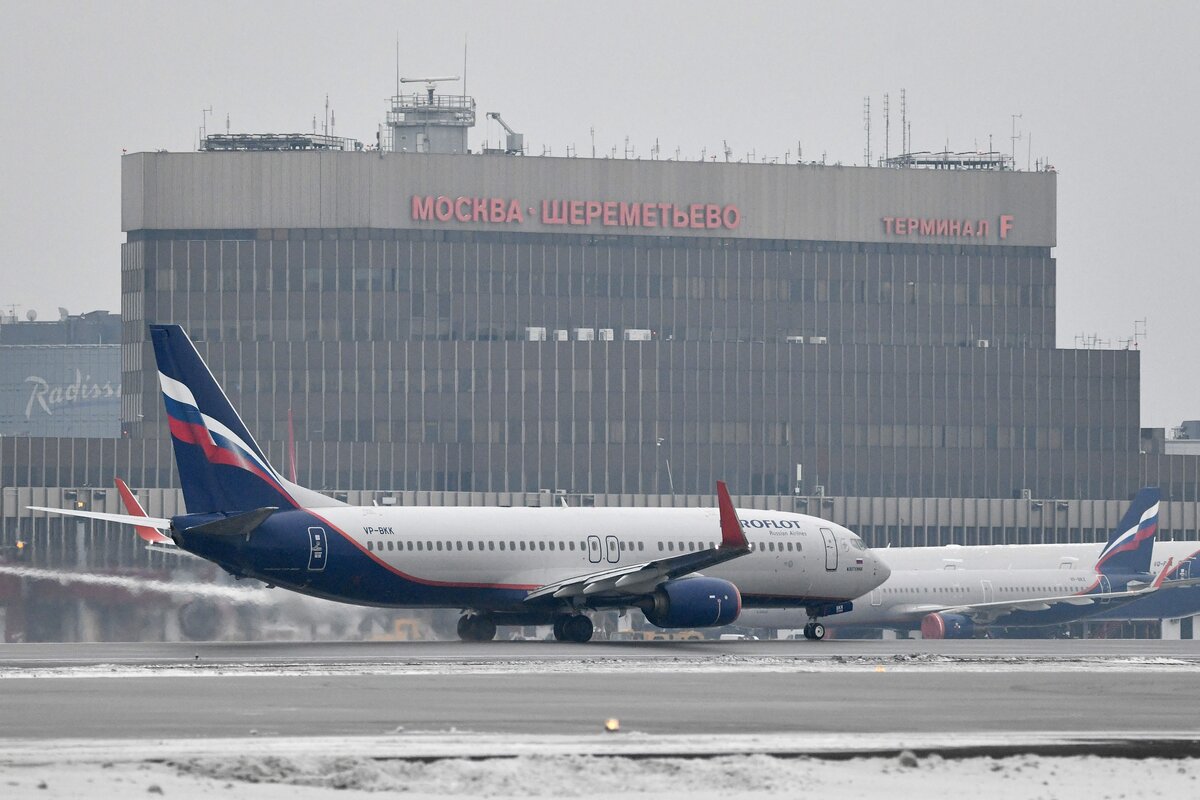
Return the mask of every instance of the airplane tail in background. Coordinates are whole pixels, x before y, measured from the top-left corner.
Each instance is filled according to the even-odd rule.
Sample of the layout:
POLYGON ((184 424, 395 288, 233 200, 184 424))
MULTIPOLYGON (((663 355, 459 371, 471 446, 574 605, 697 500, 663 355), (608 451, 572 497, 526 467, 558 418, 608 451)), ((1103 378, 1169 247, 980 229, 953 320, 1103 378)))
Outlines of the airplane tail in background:
POLYGON ((220 512, 245 512, 266 507, 285 508, 337 505, 341 504, 286 480, 271 466, 182 327, 175 325, 151 324, 149 328, 185 502, 189 513, 220 512))
POLYGON ((1159 503, 1161 494, 1159 488, 1145 487, 1138 491, 1118 526, 1112 533, 1095 566, 1097 572, 1104 574, 1123 574, 1144 573, 1150 570, 1154 542, 1158 526, 1159 503))

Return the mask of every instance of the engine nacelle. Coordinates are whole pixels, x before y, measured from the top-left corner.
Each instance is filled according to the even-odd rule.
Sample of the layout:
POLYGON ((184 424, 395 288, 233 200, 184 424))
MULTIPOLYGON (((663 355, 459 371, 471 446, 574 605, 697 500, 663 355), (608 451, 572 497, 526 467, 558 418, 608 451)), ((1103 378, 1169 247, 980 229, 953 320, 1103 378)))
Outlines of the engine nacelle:
POLYGON ((737 620, 741 610, 741 596, 737 587, 728 581, 714 578, 696 577, 668 581, 659 586, 646 604, 641 606, 648 621, 661 628, 696 628, 725 626, 737 620))
POLYGON ((966 615, 935 612, 927 615, 921 621, 921 631, 923 639, 964 639, 973 638, 975 633, 975 623, 966 615))

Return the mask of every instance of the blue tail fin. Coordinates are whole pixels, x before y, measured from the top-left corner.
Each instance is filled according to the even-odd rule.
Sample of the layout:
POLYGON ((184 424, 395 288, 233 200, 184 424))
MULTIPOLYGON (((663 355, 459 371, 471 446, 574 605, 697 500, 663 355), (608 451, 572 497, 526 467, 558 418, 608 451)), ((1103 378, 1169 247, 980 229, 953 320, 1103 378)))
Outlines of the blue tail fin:
POLYGON ((1112 533, 1096 564, 1096 571, 1105 574, 1130 574, 1149 572, 1153 547, 1158 525, 1160 489, 1146 486, 1138 491, 1118 526, 1112 533))
POLYGON ((153 324, 149 326, 185 502, 189 513, 246 511, 267 507, 289 508, 298 505, 293 498, 295 486, 287 482, 272 468, 182 327, 153 324))

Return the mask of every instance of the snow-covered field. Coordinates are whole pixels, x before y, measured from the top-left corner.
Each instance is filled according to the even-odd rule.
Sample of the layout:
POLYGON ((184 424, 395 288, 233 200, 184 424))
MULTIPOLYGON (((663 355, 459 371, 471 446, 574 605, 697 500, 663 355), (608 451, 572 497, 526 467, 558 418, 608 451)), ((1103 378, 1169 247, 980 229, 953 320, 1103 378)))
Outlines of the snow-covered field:
POLYGON ((398 658, 340 663, 327 661, 209 662, 197 654, 194 660, 135 664, 94 664, 39 666, 21 665, 0 666, 0 679, 57 678, 141 678, 171 676, 283 676, 318 677, 356 675, 396 676, 422 674, 592 673, 769 672, 1014 672, 1065 671, 1172 672, 1200 670, 1200 657, 1136 656, 963 656, 904 653, 874 656, 838 656, 824 657, 736 655, 635 658, 526 658, 502 659, 427 658, 408 660, 398 658))
POLYGON ((1200 792, 1200 760, 1020 756, 950 760, 934 756, 918 759, 906 753, 900 756, 828 760, 757 755, 686 759, 571 756, 520 756, 502 759, 417 761, 375 760, 353 752, 353 742, 347 742, 346 755, 266 756, 243 755, 225 758, 184 758, 167 763, 127 762, 82 763, 69 760, 43 765, 0 765, 0 795, 11 798, 87 798, 91 800, 154 796, 177 798, 250 798, 298 800, 379 796, 379 792, 402 793, 405 798, 603 798, 609 800, 640 797, 727 800, 732 797, 851 799, 878 797, 937 799, 975 797, 1114 799, 1148 797, 1190 797, 1200 792))

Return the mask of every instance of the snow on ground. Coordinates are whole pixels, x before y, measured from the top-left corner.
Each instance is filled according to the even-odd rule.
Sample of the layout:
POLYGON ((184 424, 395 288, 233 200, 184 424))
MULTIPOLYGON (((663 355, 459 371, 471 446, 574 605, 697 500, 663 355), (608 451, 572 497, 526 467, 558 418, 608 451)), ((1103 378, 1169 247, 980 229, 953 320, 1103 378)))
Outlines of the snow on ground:
POLYGON ((856 671, 943 672, 1132 671, 1141 672, 1194 671, 1200 668, 1200 658, 1149 656, 949 656, 934 654, 895 654, 879 656, 850 656, 808 657, 736 655, 629 658, 557 658, 479 659, 447 658, 364 660, 343 663, 271 660, 266 662, 205 662, 198 653, 193 660, 148 664, 95 664, 60 666, 0 666, 0 679, 39 678, 140 678, 169 676, 275 676, 326 677, 351 675, 474 674, 538 673, 717 672, 852 672, 856 671))
POLYGON ((380 792, 401 793, 412 800, 456 800, 460 798, 568 798, 616 800, 647 797, 710 800, 737 798, 820 798, 824 800, 857 800, 864 797, 917 797, 928 800, 969 796, 1096 800, 1159 796, 1186 797, 1200 793, 1200 758, 1183 760, 1021 756, 953 760, 902 756, 827 760, 756 755, 690 759, 569 756, 523 756, 499 759, 450 759, 434 761, 375 760, 352 755, 341 757, 281 756, 183 759, 166 763, 92 763, 69 761, 46 765, 0 764, 0 796, 11 798, 50 798, 101 800, 136 797, 285 799, 336 798, 344 799, 378 797, 380 792))

